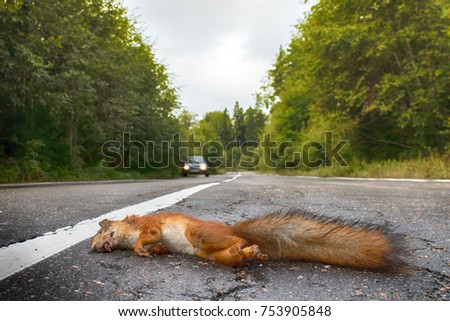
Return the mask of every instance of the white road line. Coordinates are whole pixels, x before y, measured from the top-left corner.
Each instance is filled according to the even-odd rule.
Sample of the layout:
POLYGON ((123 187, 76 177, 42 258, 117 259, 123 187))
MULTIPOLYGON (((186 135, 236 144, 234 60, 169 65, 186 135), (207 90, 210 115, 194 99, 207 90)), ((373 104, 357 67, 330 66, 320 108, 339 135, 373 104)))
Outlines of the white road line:
POLYGON ((450 179, 420 179, 398 178, 370 178, 348 177, 329 177, 307 176, 298 176, 296 177, 304 179, 303 178, 307 179, 309 178, 314 179, 318 179, 341 180, 362 181, 383 181, 404 182, 427 182, 446 183, 450 183, 450 179))
MULTIPOLYGON (((141 216, 171 206, 196 193, 213 186, 221 184, 221 182, 212 183, 199 185, 169 194, 141 203, 110 212, 93 219, 86 220, 79 223, 72 227, 66 227, 33 239, 20 243, 16 243, 6 247, 0 248, 0 280, 18 272, 82 241, 93 236, 98 229, 98 223, 104 219, 112 219, 119 220, 124 218, 128 215, 134 214, 141 216)), ((237 175, 232 178, 233 180, 239 176, 237 175)), ((230 181, 228 179, 222 182, 230 181)))
POLYGON ((238 174, 229 179, 222 181, 226 183, 234 181, 236 179, 241 176, 241 173, 238 173, 238 174))

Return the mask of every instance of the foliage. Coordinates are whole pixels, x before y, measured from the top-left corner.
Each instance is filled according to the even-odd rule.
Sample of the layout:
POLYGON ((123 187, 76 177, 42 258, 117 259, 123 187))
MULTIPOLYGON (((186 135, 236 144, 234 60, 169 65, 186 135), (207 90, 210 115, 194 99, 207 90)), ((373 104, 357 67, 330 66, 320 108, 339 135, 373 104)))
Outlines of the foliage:
MULTIPOLYGON (((191 153, 223 158, 222 166, 255 165, 260 160, 275 161, 279 169, 299 155, 304 159, 324 159, 324 167, 311 173, 351 175, 358 173, 378 173, 392 167, 407 175, 432 177, 433 165, 441 177, 450 152, 450 3, 442 0, 321 0, 314 5, 305 20, 299 23, 288 47, 280 49, 262 92, 256 95, 255 104, 245 110, 236 102, 230 115, 228 109, 208 113, 200 120, 185 109, 179 110, 179 101, 164 65, 158 62, 150 45, 146 44, 134 21, 130 19, 118 0, 79 0, 53 1, 3 0, 0 6, 0 180, 53 180, 58 176, 72 178, 90 176, 104 158, 104 150, 121 157, 106 157, 108 166, 142 170, 143 175, 156 175, 150 166, 169 156, 170 148, 162 143, 178 139, 173 145, 188 143, 187 149, 191 153), (331 168, 326 132, 332 132, 334 141, 348 140, 340 155, 354 167, 331 168), (279 147, 267 153, 263 146, 267 131, 279 147), (263 109, 271 109, 268 117, 263 109)), ((111 175, 100 168, 96 177, 127 177, 127 170, 111 175)), ((177 170, 172 167, 166 173, 171 176, 177 170)), ((272 167, 266 161, 260 168, 272 167)), ((179 160, 184 155, 171 155, 179 160)))
POLYGON ((307 171, 303 169, 291 170, 293 169, 274 169, 261 168, 265 172, 287 175, 301 175, 327 177, 349 177, 372 178, 403 178, 426 179, 446 179, 450 178, 450 157, 439 155, 432 153, 428 158, 420 158, 405 160, 381 160, 369 162, 355 162, 352 166, 346 167, 335 166, 331 167, 320 167, 307 171))
MULTIPOLYGON (((157 62, 151 47, 145 43, 135 25, 127 16, 125 9, 114 0, 78 0, 58 1, 42 0, 38 1, 0 1, 0 155, 3 167, 24 162, 32 172, 41 173, 35 177, 23 177, 23 179, 39 179, 44 170, 55 170, 59 168, 74 170, 95 165, 102 159, 101 146, 108 140, 121 140, 123 132, 130 132, 134 140, 147 141, 159 141, 170 138, 179 127, 173 113, 179 106, 176 92, 172 87, 164 65, 157 62), (46 169, 29 153, 30 147, 35 151, 39 149, 40 157, 46 159, 46 169)), ((125 156, 128 150, 123 150, 125 156)))
POLYGON ((249 142, 258 143, 261 137, 262 132, 266 122, 266 116, 262 110, 256 103, 254 107, 249 107, 245 110, 236 102, 233 108, 233 116, 228 115, 228 110, 208 112, 191 130, 191 134, 195 135, 195 138, 201 150, 191 152, 197 154, 201 154, 207 158, 215 159, 220 158, 221 162, 210 163, 210 165, 215 166, 220 163, 220 167, 235 168, 239 166, 241 157, 242 150, 249 148, 249 142))
POLYGON ((450 44, 450 6, 448 2, 437 0, 401 0, 397 1, 383 0, 352 1, 348 0, 322 0, 313 7, 309 16, 297 26, 297 30, 288 48, 280 50, 275 64, 269 74, 271 85, 271 110, 269 127, 277 139, 293 141, 299 144, 311 140, 320 141, 324 131, 333 131, 337 138, 350 139, 348 157, 356 161, 366 161, 390 159, 406 159, 429 155, 433 151, 442 155, 449 149, 449 132, 450 44))

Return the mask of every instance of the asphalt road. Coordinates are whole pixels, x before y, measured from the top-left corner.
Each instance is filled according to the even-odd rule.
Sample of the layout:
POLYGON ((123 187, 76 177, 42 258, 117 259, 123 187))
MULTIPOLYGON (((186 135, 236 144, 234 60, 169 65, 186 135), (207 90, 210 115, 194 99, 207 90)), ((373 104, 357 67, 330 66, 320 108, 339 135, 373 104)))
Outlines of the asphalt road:
POLYGON ((173 254, 150 258, 142 258, 129 251, 118 251, 107 254, 93 253, 86 240, 0 281, 0 300, 408 300, 450 300, 450 258, 449 254, 450 236, 450 182, 428 181, 424 182, 402 181, 329 179, 259 175, 244 173, 236 179, 224 182, 235 174, 208 177, 192 177, 169 180, 150 180, 146 181, 27 185, 18 187, 0 186, 0 248, 37 237, 53 231, 108 212, 193 186, 213 182, 219 183, 187 198, 164 211, 178 211, 204 219, 225 221, 230 223, 280 209, 303 208, 320 214, 353 219, 384 225, 408 236, 415 267, 413 275, 392 275, 305 262, 275 261, 266 263, 250 262, 241 267, 232 268, 201 260, 193 256, 173 254))

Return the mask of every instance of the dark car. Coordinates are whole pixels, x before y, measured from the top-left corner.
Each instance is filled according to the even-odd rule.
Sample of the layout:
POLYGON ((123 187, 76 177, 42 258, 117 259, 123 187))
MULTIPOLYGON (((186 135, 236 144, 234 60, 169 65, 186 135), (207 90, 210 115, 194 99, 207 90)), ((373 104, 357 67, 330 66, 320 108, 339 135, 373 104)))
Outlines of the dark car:
POLYGON ((201 156, 193 156, 187 158, 182 169, 182 174, 183 176, 187 176, 190 174, 197 174, 204 175, 207 177, 209 176, 209 172, 208 167, 203 157, 201 156))

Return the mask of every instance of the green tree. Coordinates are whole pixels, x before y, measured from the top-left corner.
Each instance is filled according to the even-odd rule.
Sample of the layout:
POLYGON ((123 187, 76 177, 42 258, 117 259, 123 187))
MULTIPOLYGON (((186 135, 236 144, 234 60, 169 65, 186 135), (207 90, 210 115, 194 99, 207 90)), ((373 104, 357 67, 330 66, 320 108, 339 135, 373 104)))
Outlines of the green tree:
POLYGON ((224 149, 233 139, 231 121, 226 108, 223 112, 217 111, 210 112, 206 113, 203 119, 199 121, 197 128, 195 130, 196 135, 204 144, 208 141, 215 141, 219 142, 223 145, 224 149))
POLYGON ((244 112, 243 108, 241 107, 237 101, 236 102, 233 108, 233 110, 232 125, 235 139, 238 143, 239 147, 241 144, 245 142, 245 134, 246 130, 244 112))
POLYGON ((335 131, 351 140, 352 154, 359 158, 370 160, 426 155, 431 148, 442 153, 448 148, 449 103, 448 92, 450 85, 449 68, 450 38, 448 30, 450 4, 439 0, 419 1, 378 1, 322 0, 314 6, 306 20, 297 26, 297 31, 286 51, 280 50, 274 67, 269 73, 273 90, 273 105, 271 111, 271 126, 281 138, 294 140, 317 139, 324 134, 316 132, 318 128, 335 131))
POLYGON ((259 142, 266 120, 266 116, 260 108, 254 107, 256 108, 250 107, 245 111, 244 115, 245 133, 245 137, 246 141, 252 141, 259 142))
POLYGON ((177 92, 172 86, 164 65, 157 63, 151 47, 144 42, 133 21, 128 18, 125 10, 116 0, 72 0, 57 2, 48 0, 33 1, 1 1, 0 6, 0 129, 0 156, 4 160, 0 166, 10 166, 34 155, 46 160, 44 170, 50 170, 58 167, 74 169, 98 164, 102 157, 101 147, 104 142, 110 140, 120 140, 123 132, 131 132, 134 140, 147 141, 168 140, 177 129, 178 124, 173 112, 179 107, 177 92), (26 152, 31 148, 39 152, 26 152))
POLYGON ((198 121, 197 120, 197 115, 191 112, 186 108, 182 108, 179 113, 177 117, 179 124, 180 133, 186 136, 187 135, 191 134, 193 130, 197 125, 198 121))

